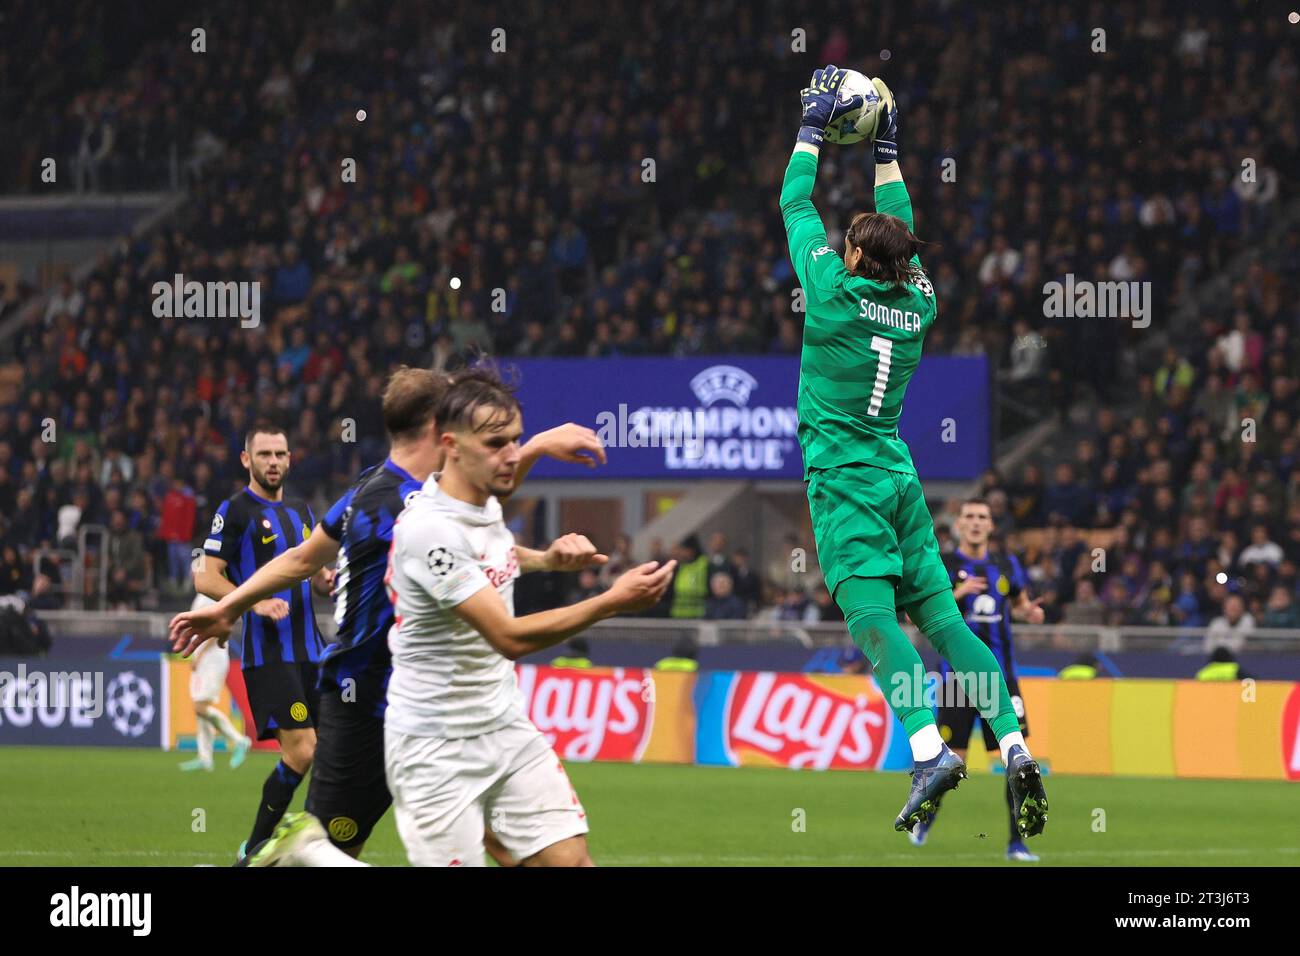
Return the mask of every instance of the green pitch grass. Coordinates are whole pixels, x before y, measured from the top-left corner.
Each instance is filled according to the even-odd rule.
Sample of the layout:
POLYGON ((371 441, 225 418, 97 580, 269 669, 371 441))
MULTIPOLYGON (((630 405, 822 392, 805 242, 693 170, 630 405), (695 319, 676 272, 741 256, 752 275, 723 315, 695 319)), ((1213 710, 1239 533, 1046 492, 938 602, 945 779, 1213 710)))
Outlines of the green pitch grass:
MULTIPOLYGON (((978 774, 948 796, 926 847, 914 848, 891 824, 904 800, 910 778, 900 773, 822 772, 609 764, 568 764, 568 770, 590 816, 592 856, 599 865, 665 866, 726 865, 1009 865, 1002 859, 1008 831, 1000 775, 978 774)), ((151 866, 228 865, 249 828, 262 781, 275 763, 270 755, 254 754, 233 773, 220 753, 213 773, 181 773, 177 763, 194 755, 135 750, 10 747, 0 750, 0 807, 4 807, 5 835, 0 844, 0 865, 151 866)), ((1292 825, 1297 786, 1279 782, 1178 781, 1048 775, 1051 817, 1045 834, 1029 842, 1045 865, 1127 866, 1270 865, 1300 865, 1300 831, 1292 825)), ((364 859, 380 865, 406 865, 390 813, 373 836, 364 859)), ((294 804, 302 805, 304 784, 294 804)))

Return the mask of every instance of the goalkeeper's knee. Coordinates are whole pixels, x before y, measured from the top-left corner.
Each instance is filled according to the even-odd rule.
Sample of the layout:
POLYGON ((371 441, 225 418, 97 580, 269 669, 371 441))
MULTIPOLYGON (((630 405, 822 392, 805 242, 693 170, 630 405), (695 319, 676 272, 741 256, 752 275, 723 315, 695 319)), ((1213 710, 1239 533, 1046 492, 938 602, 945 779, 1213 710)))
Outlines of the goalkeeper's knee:
POLYGON ((912 622, 919 629, 942 656, 948 657, 946 645, 957 633, 973 637, 950 590, 945 589, 921 600, 906 605, 904 609, 912 622))

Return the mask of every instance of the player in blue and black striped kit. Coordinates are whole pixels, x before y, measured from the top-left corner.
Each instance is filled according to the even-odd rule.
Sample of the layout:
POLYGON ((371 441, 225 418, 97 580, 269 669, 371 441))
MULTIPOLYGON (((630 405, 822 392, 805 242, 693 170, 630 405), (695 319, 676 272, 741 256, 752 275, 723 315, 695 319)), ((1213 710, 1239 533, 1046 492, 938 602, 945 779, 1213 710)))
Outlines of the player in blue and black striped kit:
MULTIPOLYGON (((319 695, 315 673, 325 647, 313 613, 312 587, 328 595, 331 575, 323 570, 312 578, 278 590, 244 613, 242 669, 258 740, 277 739, 282 758, 264 784, 253 828, 246 845, 252 846, 269 837, 292 800, 294 792, 311 767, 315 748, 319 695)), ((204 545, 204 557, 194 574, 196 591, 218 601, 254 575, 257 570, 309 538, 316 519, 305 501, 284 496, 284 481, 290 467, 290 450, 284 429, 262 421, 248 431, 240 461, 250 474, 247 488, 219 505, 204 545)))
POLYGON ((389 458, 366 471, 329 510, 303 548, 292 550, 250 584, 208 611, 241 611, 250 587, 261 593, 291 586, 334 564, 336 638, 320 656, 321 666, 310 675, 320 699, 316 759, 305 806, 324 823, 334 845, 353 855, 359 854, 369 834, 390 804, 383 764, 383 717, 390 658, 386 637, 394 616, 384 585, 393 524, 409 498, 441 461, 441 452, 434 438, 433 410, 444 389, 445 377, 430 370, 401 369, 392 376, 383 398, 383 415, 392 445, 389 458))
MULTIPOLYGON (((1016 675, 1011 624, 1012 616, 1027 623, 1041 624, 1045 615, 1037 600, 1029 600, 1027 576, 1015 555, 991 553, 987 545, 994 526, 990 507, 982 498, 972 498, 963 502, 956 525, 959 547, 943 559, 954 588, 953 593, 968 627, 991 649, 1002 670, 1023 737, 1029 735, 1026 711, 1016 675)), ((978 710, 971 701, 949 697, 949 690, 957 687, 946 660, 941 665, 943 695, 936 719, 941 737, 964 760, 978 710)), ((1007 859, 1034 862, 1039 858, 1028 851, 1018 830, 1013 798, 1007 790, 1010 825, 1007 859)), ((980 722, 986 748, 992 754, 999 754, 999 743, 982 718, 980 722)), ((911 839, 916 846, 923 844, 935 817, 912 830, 911 839)))
MULTIPOLYGON (((320 660, 320 713, 315 764, 307 798, 307 810, 324 824, 331 844, 353 857, 358 856, 374 827, 391 804, 384 767, 384 716, 391 659, 386 636, 394 621, 393 607, 384 586, 394 522, 408 500, 443 463, 434 410, 447 385, 448 377, 426 369, 401 368, 391 376, 383 397, 383 416, 392 448, 387 461, 364 472, 352 487, 328 510, 316 533, 215 606, 173 618, 174 649, 188 653, 204 638, 226 634, 238 614, 268 593, 298 584, 337 560, 334 582, 337 636, 320 660)), ((522 449, 516 485, 541 455, 591 465, 604 461, 604 451, 593 430, 567 424, 535 436, 522 449)), ((327 846, 310 848, 297 858, 313 865, 339 865, 347 860, 327 846)))
POLYGON ((390 804, 382 761, 373 757, 383 749, 383 719, 391 660, 386 636, 393 623, 393 608, 384 587, 394 523, 409 497, 418 493, 434 462, 409 459, 398 451, 378 466, 370 469, 332 506, 322 520, 321 529, 337 546, 335 622, 339 639, 327 651, 320 669, 323 729, 318 746, 318 760, 306 808, 324 822, 333 841, 342 849, 358 852, 390 804), (414 474, 395 461, 395 457, 414 470, 414 474))

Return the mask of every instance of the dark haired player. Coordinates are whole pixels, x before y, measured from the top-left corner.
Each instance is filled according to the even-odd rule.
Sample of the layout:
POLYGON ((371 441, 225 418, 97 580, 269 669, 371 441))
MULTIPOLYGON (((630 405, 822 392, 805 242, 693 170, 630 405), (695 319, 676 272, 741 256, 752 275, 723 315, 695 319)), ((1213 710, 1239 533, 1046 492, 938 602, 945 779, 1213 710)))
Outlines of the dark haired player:
MULTIPOLYGON (((297 788, 312 765, 316 742, 315 728, 318 712, 317 668, 324 646, 315 618, 311 590, 329 594, 331 574, 322 568, 308 579, 283 585, 248 607, 244 616, 242 670, 258 740, 277 739, 282 757, 264 783, 252 830, 241 851, 269 838, 288 807, 297 788)), ((219 505, 203 548, 205 553, 193 575, 196 591, 218 602, 265 565, 310 538, 316 518, 304 500, 284 497, 283 483, 292 459, 285 430, 266 421, 250 427, 239 459, 250 475, 246 489, 219 505)))
POLYGON ((504 521, 499 498, 516 487, 523 419, 517 398, 489 369, 458 374, 436 412, 446 461, 439 479, 427 481, 395 526, 387 585, 395 607, 395 624, 388 637, 393 666, 384 731, 387 774, 397 825, 411 863, 418 866, 482 866, 486 821, 511 856, 527 866, 589 866, 586 814, 551 743, 528 717, 513 663, 521 656, 563 642, 604 617, 653 607, 667 590, 676 563, 648 563, 623 572, 603 594, 570 605, 516 618, 513 607, 514 580, 531 571, 576 570, 608 561, 584 536, 573 534, 559 538, 544 552, 517 546, 504 521))
MULTIPOLYGON (((391 803, 383 759, 384 719, 391 660, 386 636, 393 623, 393 607, 383 586, 395 519, 444 460, 434 413, 448 384, 447 376, 426 369, 400 368, 390 378, 382 398, 382 413, 392 450, 384 462, 363 472, 354 485, 329 509, 315 535, 268 566, 214 607, 176 616, 170 625, 175 649, 187 653, 206 637, 227 635, 238 614, 265 595, 309 577, 338 560, 335 582, 337 635, 324 656, 320 672, 322 698, 317 755, 307 801, 308 814, 299 815, 254 856, 253 865, 270 864, 291 854, 295 861, 309 865, 346 865, 361 852, 366 840, 391 803), (315 839, 322 822, 329 841, 315 839)), ((545 456, 592 466, 605 460, 602 444, 592 430, 568 424, 535 435, 523 448, 516 486, 538 458, 545 456)), ((489 836, 488 846, 499 863, 509 860, 489 836)))
MULTIPOLYGON (((983 499, 973 497, 962 504, 956 524, 958 549, 943 558, 954 588, 952 592, 970 629, 990 648, 1002 669, 1023 736, 1029 737, 1027 717, 1015 670, 1011 623, 1012 616, 1027 623, 1041 624, 1045 615, 1037 600, 1030 600, 1024 569, 1013 554, 991 554, 988 544, 993 528, 991 509, 983 499)), ((936 719, 942 737, 964 761, 978 709, 962 699, 951 699, 945 694, 936 719)), ((1036 862, 1039 858, 1028 850, 1017 827, 1013 796, 1008 788, 1006 794, 1011 818, 1006 858, 1013 861, 1036 862)), ((997 759, 999 744, 986 721, 979 719, 986 749, 997 759)), ((933 818, 912 831, 911 838, 914 845, 923 845, 933 818)), ((940 666, 945 687, 957 687, 949 678, 951 670, 946 661, 940 666)))

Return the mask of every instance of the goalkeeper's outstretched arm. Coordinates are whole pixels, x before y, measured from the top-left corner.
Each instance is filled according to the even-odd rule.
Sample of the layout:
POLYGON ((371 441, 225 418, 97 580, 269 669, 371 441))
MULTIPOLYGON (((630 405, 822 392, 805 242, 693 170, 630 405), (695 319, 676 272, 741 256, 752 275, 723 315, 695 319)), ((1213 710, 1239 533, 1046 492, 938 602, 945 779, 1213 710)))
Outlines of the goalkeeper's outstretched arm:
POLYGON ((828 124, 837 117, 862 107, 864 98, 860 95, 841 101, 838 96, 846 71, 830 65, 814 72, 810 85, 801 92, 802 117, 795 147, 786 171, 781 194, 781 208, 788 239, 789 252, 795 272, 807 298, 815 302, 841 283, 847 274, 838 255, 830 248, 822 220, 811 200, 820 150, 828 124))
MULTIPOLYGON (((898 111, 892 93, 881 80, 874 82, 884 101, 881 123, 874 146, 876 163, 875 168, 875 203, 877 212, 896 216, 904 222, 909 230, 913 230, 914 224, 912 205, 898 161, 897 138, 897 125, 898 111)), ((911 261, 920 266, 919 256, 913 256, 911 261)))
POLYGON ((831 252, 822 219, 811 199, 818 166, 819 147, 800 141, 795 147, 785 174, 781 195, 780 204, 788 240, 789 254, 799 282, 806 291, 810 290, 809 274, 812 266, 820 260, 840 262, 839 258, 831 252))
POLYGON ((878 163, 875 167, 875 202, 877 212, 893 215, 903 220, 909 229, 913 229, 913 213, 911 201, 897 159, 884 163, 878 163))
MULTIPOLYGON (((862 96, 841 103, 837 95, 845 71, 828 66, 815 72, 810 87, 802 91, 803 121, 782 185, 781 206, 792 264, 807 297, 814 302, 837 287, 848 276, 842 261, 830 247, 822 220, 811 200, 826 125, 835 117, 862 106, 862 96)), ((912 206, 898 162, 897 133, 898 110, 892 93, 884 82, 876 78, 873 82, 883 102, 874 148, 876 211, 899 217, 911 231, 913 224, 912 206)), ((919 256, 912 259, 919 266, 919 256)))

